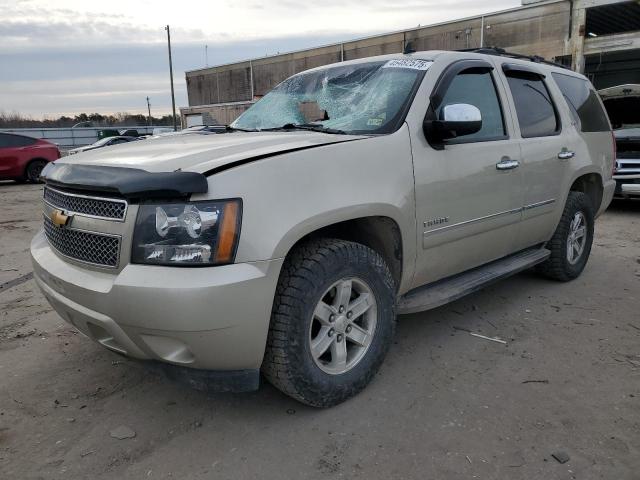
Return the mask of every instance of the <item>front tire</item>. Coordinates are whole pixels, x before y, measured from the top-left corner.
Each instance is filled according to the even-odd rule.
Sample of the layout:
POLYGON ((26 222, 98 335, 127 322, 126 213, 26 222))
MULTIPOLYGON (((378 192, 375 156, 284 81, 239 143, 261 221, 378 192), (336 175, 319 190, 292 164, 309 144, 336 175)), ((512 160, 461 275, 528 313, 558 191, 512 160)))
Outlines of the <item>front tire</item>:
POLYGON ((24 177, 26 182, 33 183, 41 183, 40 177, 41 173, 45 166, 46 166, 47 162, 43 160, 32 160, 26 167, 24 177))
POLYGON ((308 242, 296 248, 287 259, 280 277, 274 302, 265 356, 262 367, 263 374, 279 390, 305 404, 317 407, 329 407, 340 403, 362 391, 378 370, 390 346, 395 328, 395 285, 388 267, 380 255, 366 246, 352 242, 330 239, 322 239, 308 242))
POLYGON ((561 219, 553 236, 546 246, 551 252, 550 257, 537 267, 537 271, 549 278, 564 282, 572 280, 578 277, 584 269, 588 260, 592 246, 594 231, 594 209, 588 196, 582 192, 570 191, 561 219))

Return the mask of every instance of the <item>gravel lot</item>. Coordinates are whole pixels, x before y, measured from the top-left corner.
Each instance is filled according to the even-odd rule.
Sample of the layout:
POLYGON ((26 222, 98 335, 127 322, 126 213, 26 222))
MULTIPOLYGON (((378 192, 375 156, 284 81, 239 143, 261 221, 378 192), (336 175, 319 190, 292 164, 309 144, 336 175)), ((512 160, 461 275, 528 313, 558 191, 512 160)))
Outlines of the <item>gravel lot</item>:
POLYGON ((152 478, 241 479, 361 478, 366 479, 640 479, 640 202, 615 203, 597 222, 595 243, 587 269, 579 279, 568 284, 555 283, 524 273, 435 311, 401 317, 396 342, 379 374, 363 394, 333 409, 317 411, 294 402, 265 383, 257 393, 236 395, 208 395, 185 388, 93 344, 60 319, 50 308, 30 278, 29 241, 41 224, 41 187, 0 182, 0 431, 0 479, 152 478), (109 434, 121 425, 135 431, 135 438, 115 439, 109 434), (470 336, 469 331, 508 340, 507 346, 470 336), (563 465, 551 456, 560 451, 570 458, 563 465))

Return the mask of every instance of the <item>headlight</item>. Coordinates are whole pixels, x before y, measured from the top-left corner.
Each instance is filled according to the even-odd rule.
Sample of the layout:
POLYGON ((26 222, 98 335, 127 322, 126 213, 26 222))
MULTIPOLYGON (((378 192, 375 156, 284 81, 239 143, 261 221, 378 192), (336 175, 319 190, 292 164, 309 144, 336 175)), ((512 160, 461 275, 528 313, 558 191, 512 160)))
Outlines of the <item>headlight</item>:
POLYGON ((241 200, 235 200, 156 204, 142 204, 139 209, 136 221, 133 241, 132 262, 137 263, 168 265, 207 266, 233 263, 241 226, 241 200))

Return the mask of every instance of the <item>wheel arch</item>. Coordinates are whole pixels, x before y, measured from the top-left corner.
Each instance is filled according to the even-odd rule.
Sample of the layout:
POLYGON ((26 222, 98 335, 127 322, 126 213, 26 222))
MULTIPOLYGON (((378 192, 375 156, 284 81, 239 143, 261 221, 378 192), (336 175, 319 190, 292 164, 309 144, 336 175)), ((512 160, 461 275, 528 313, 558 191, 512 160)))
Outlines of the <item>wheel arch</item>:
POLYGON ((287 234, 279 244, 278 249, 285 257, 298 245, 309 240, 319 238, 334 238, 363 244, 379 253, 387 263, 393 277, 397 290, 401 290, 403 282, 411 273, 407 265, 407 249, 399 222, 392 216, 384 213, 364 215, 354 215, 353 213, 342 220, 332 215, 332 221, 305 223, 287 234))
POLYGON ((594 172, 583 172, 573 181, 569 190, 585 193, 591 201, 594 211, 594 213, 598 211, 602 202, 604 191, 603 180, 601 174, 594 172))

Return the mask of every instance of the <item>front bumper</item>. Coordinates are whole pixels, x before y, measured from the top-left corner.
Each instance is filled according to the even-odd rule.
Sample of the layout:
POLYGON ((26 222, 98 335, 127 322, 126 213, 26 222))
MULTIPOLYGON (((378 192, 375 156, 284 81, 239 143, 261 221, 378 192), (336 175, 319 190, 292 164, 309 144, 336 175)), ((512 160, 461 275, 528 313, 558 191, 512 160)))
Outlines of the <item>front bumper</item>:
POLYGON ((624 198, 635 197, 640 197, 640 178, 633 178, 617 177, 616 180, 615 196, 624 198))
POLYGON ((60 316, 90 338, 111 350, 138 359, 151 359, 191 368, 228 371, 257 370, 262 363, 274 295, 283 259, 203 268, 182 268, 128 264, 118 273, 86 269, 65 261, 51 249, 44 235, 41 231, 32 241, 31 252, 35 280, 47 299, 60 316))

